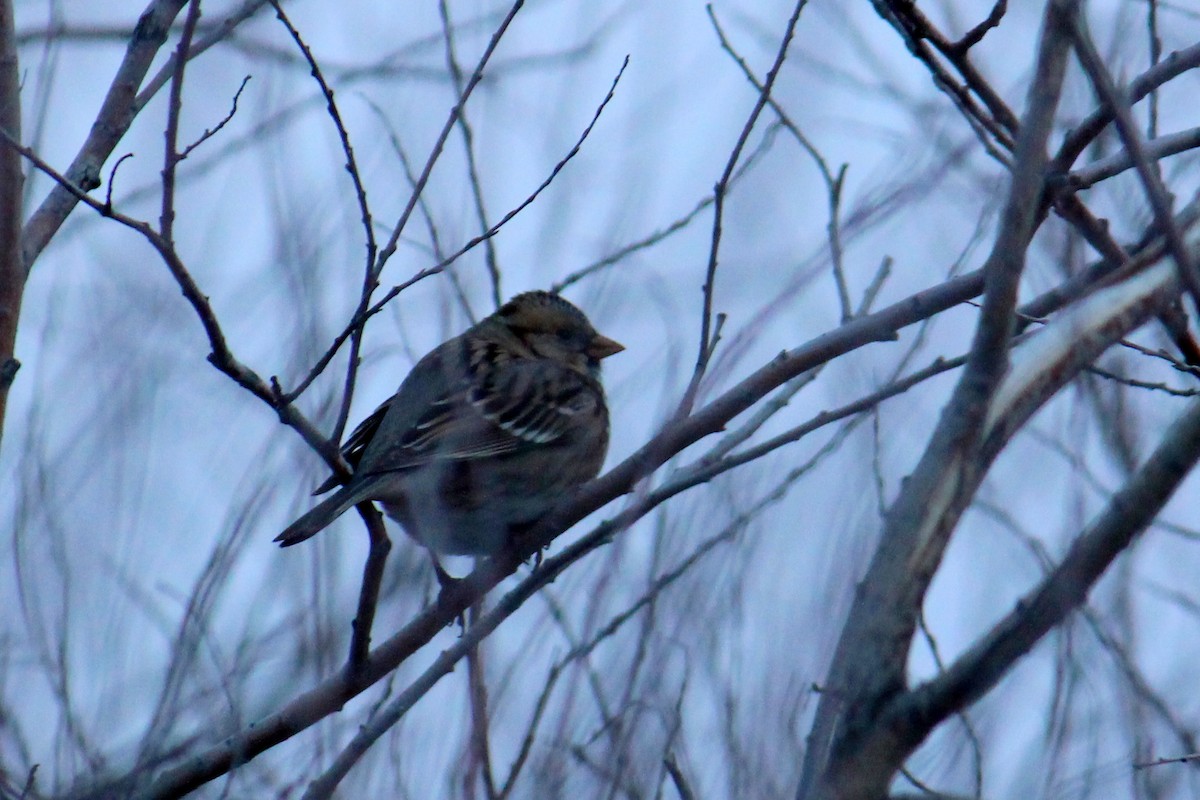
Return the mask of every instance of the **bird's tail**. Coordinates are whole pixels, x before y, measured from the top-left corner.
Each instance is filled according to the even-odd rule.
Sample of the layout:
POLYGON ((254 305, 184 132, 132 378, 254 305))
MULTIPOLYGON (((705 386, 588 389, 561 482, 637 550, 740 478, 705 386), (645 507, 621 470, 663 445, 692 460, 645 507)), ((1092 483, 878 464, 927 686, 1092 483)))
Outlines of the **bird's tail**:
POLYGON ((343 488, 320 503, 296 520, 274 539, 282 547, 288 547, 306 540, 317 534, 350 508, 364 499, 361 486, 352 491, 348 488, 343 488))

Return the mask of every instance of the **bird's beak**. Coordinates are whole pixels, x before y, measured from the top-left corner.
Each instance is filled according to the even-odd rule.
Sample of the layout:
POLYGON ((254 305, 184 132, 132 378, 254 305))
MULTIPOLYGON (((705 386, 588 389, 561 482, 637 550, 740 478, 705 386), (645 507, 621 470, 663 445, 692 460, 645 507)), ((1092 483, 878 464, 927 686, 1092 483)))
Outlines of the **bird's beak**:
POLYGON ((585 353, 590 357, 599 360, 623 351, 625 347, 619 343, 600 334, 596 334, 591 341, 585 353))

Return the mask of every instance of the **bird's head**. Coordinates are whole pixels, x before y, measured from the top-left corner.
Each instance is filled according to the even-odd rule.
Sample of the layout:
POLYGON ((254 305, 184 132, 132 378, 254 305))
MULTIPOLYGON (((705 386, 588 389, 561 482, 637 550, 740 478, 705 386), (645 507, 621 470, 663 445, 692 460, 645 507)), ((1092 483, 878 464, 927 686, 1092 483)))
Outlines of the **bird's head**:
POLYGON ((596 377, 599 372, 600 361, 625 349, 623 345, 598 333, 580 310, 560 296, 544 291, 535 291, 516 295, 496 312, 496 318, 535 356, 554 360, 579 372, 596 377))

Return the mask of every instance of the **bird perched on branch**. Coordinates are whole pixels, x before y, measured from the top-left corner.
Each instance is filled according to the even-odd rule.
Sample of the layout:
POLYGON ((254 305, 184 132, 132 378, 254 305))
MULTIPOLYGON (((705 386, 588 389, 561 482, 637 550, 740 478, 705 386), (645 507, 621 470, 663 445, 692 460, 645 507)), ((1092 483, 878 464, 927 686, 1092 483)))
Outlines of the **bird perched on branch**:
MULTIPOLYGON (((598 334, 581 310, 555 294, 536 290, 516 296, 490 316, 420 359, 396 392, 355 429, 341 451, 355 473, 338 491, 295 521, 275 539, 285 548, 312 537, 357 503, 377 499, 409 535, 436 554, 489 555, 502 550, 515 530, 536 520, 569 490, 598 475, 609 443, 609 415, 599 376, 601 360, 625 349, 618 342, 598 334)), ((341 482, 334 476, 313 493, 326 493, 341 482)))

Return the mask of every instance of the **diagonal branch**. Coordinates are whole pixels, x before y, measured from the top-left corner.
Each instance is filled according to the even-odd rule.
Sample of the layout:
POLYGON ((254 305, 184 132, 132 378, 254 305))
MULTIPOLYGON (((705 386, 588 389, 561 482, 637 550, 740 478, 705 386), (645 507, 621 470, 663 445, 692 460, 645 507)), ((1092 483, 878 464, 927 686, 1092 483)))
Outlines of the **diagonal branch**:
MULTIPOLYGON (((458 583, 375 650, 357 670, 346 669, 299 696, 274 713, 160 775, 155 784, 138 797, 144 800, 175 797, 190 791, 341 709, 346 702, 385 676, 522 564, 522 560, 553 540, 555 536, 614 499, 632 491, 635 484, 692 443, 721 430, 731 420, 790 379, 835 357, 870 343, 894 339, 896 330, 934 315, 978 294, 982 287, 982 275, 973 273, 921 292, 872 314, 864 315, 774 359, 691 416, 675 420, 638 451, 597 480, 586 485, 538 524, 521 553, 491 560, 458 583)), ((593 541, 579 546, 587 548, 633 523, 652 506, 640 501, 587 536, 593 541)), ((546 559, 536 574, 549 580, 579 556, 569 548, 562 555, 546 559)), ((470 643, 473 627, 460 641, 470 643)))
MULTIPOLYGON (((725 428, 731 420, 751 408, 788 381, 835 358, 873 342, 894 340, 900 328, 927 319, 980 293, 984 284, 983 272, 974 272, 925 290, 871 314, 864 314, 771 360, 735 386, 689 416, 672 421, 648 443, 601 478, 586 485, 537 525, 519 551, 491 560, 455 586, 364 658, 366 627, 356 633, 356 655, 345 669, 294 699, 274 713, 161 774, 156 783, 139 796, 147 799, 173 797, 198 787, 341 709, 345 703, 387 675, 460 615, 472 603, 518 569, 524 559, 552 541, 560 533, 613 500, 632 491, 640 481, 686 447, 725 428)), ((676 481, 665 491, 640 496, 631 506, 543 564, 512 598, 518 603, 591 550, 623 530, 660 503, 694 483, 676 481)), ((1078 296, 1079 287, 1053 291, 1026 308, 1031 313, 1044 316, 1078 296)), ((1118 264, 1086 271, 1093 281, 1112 271, 1118 264)), ((1161 257, 1161 245, 1149 244, 1143 248, 1147 258, 1161 257)), ((442 664, 447 670, 453 667, 454 660, 442 664)), ((87 197, 102 213, 107 210, 87 197)))
MULTIPOLYGON (((156 55, 166 40, 172 22, 188 0, 152 0, 139 19, 130 38, 125 56, 102 103, 100 111, 84 144, 64 174, 67 181, 85 192, 100 186, 100 169, 130 126, 136 114, 135 97, 156 55)), ((25 225, 21 237, 22 257, 26 273, 79 201, 79 197, 59 182, 53 188, 25 225)))
MULTIPOLYGON (((272 714, 161 774, 157 782, 139 797, 143 800, 174 797, 196 788, 341 709, 344 704, 396 668, 507 576, 513 574, 527 558, 553 541, 556 536, 611 501, 633 491, 635 486, 677 453, 709 435, 721 431, 732 420, 791 379, 830 360, 872 342, 894 340, 897 330, 935 315, 978 294, 983 286, 982 273, 976 272, 943 283, 870 314, 866 314, 777 357, 688 417, 674 420, 635 453, 600 478, 584 486, 543 519, 523 542, 520 550, 489 560, 440 596, 437 603, 423 611, 361 661, 357 669, 347 668, 297 697, 272 714)), ((640 496, 630 506, 553 557, 546 559, 535 573, 488 613, 487 619, 506 616, 509 601, 518 605, 580 557, 626 528, 666 499, 694 484, 683 480, 663 490, 640 496)), ((429 679, 393 701, 400 713, 456 663, 458 656, 447 656, 430 667, 429 679)), ((1047 312, 1074 295, 1055 292, 1038 307, 1047 312)), ((485 637, 491 630, 486 626, 469 629, 458 643, 470 647, 474 636, 485 637)))
MULTIPOLYGON (((396 223, 388 240, 378 255, 374 269, 374 275, 377 279, 386 262, 396 250, 401 235, 412 214, 449 137, 473 91, 482 79, 484 70, 511 23, 524 4, 524 0, 516 0, 494 33, 465 85, 441 130, 407 203, 396 223)), ((359 314, 363 311, 369 301, 369 296, 365 296, 359 314)))
MULTIPOLYGON (((1174 264, 1163 262, 1127 280, 1099 291, 1057 318, 1014 353, 1013 369, 998 390, 982 428, 983 440, 978 457, 981 470, 986 468, 1030 417, 1115 341, 1153 316, 1177 295, 1179 286, 1174 264)), ((848 745, 843 738, 821 789, 833 797, 858 797, 882 780, 886 781, 928 734, 932 727, 972 701, 964 695, 939 706, 936 714, 926 712, 908 693, 899 688, 881 698, 868 719, 851 732, 855 736, 848 745)), ((1156 488, 1165 492, 1157 506, 1150 502, 1145 509, 1126 509, 1120 496, 1113 503, 1143 528, 1174 488, 1156 488)), ((926 553, 913 553, 907 565, 916 574, 924 573, 926 553)), ((996 682, 988 678, 979 687, 980 696, 996 682)), ((847 697, 843 684, 830 682, 840 697, 847 697)), ((935 681, 956 673, 954 666, 935 681)), ((1026 650, 1012 656, 1009 664, 1026 650)))
POLYGON ((536 200, 566 166, 580 151, 607 105, 613 98, 620 81, 629 63, 630 57, 626 56, 606 95, 597 108, 592 118, 568 153, 556 163, 542 183, 518 205, 509 211, 487 231, 474 237, 449 256, 444 258, 434 265, 421 270, 410 278, 394 286, 379 301, 360 309, 296 388, 284 396, 289 402, 299 396, 326 367, 340 348, 351 335, 407 288, 425 279, 442 272, 473 248, 494 236, 510 221, 536 200))
POLYGON ((1028 244, 1033 234, 1037 201, 1042 189, 1046 150, 1070 49, 1069 29, 1078 0, 1052 0, 1046 8, 1035 74, 1017 140, 1009 194, 994 248, 983 268, 985 284, 982 312, 964 372, 924 454, 885 518, 882 537, 843 628, 826 684, 837 688, 821 696, 805 756, 799 798, 881 796, 900 761, 875 760, 868 766, 859 756, 857 740, 874 727, 874 710, 904 684, 904 669, 923 598, 958 519, 982 477, 986 466, 979 457, 983 423, 990 401, 1007 369, 1018 285, 1028 244))
MULTIPOLYGON (((1092 162, 1072 172, 1067 176, 1065 190, 1073 192, 1080 191, 1117 175, 1135 166, 1134 160, 1128 151, 1123 150, 1092 162)), ((1175 133, 1162 135, 1145 143, 1145 154, 1147 158, 1157 160, 1200 148, 1200 126, 1175 133)))
MULTIPOLYGON (((457 125, 462 137, 468 175, 478 224, 482 231, 489 230, 488 215, 485 205, 482 180, 480 176, 474 132, 465 112, 458 116, 457 125)), ((463 90, 464 76, 456 54, 453 25, 446 0, 439 0, 439 14, 441 20, 447 65, 452 78, 455 92, 460 94, 463 90)), ((502 304, 501 279, 494 242, 490 237, 485 242, 485 262, 491 282, 493 306, 498 309, 502 304)))
POLYGON ((1082 605, 1092 587, 1112 563, 1144 531, 1200 459, 1200 402, 1194 401, 1162 437, 1157 448, 1074 543, 1060 564, 997 625, 939 676, 899 698, 883 713, 894 725, 909 728, 913 737, 922 737, 947 716, 978 700, 998 683, 1016 661, 1025 655, 1042 637, 1082 605))
POLYGON ((48 164, 30 148, 26 147, 0 130, 0 139, 81 202, 106 218, 111 219, 138 233, 154 248, 178 284, 185 298, 193 308, 205 332, 211 349, 207 361, 275 410, 281 422, 296 430, 307 443, 335 470, 348 471, 335 443, 328 440, 281 393, 277 385, 268 383, 252 369, 239 361, 229 348, 209 298, 205 295, 174 248, 148 223, 128 216, 93 198, 48 164))
POLYGON ((1160 229, 1166 238, 1183 283, 1196 305, 1200 310, 1200 276, 1185 246, 1181 232, 1173 224, 1172 199, 1163 183, 1155 161, 1150 160, 1140 132, 1133 118, 1127 98, 1116 86, 1088 33, 1084 16, 1079 14, 1072 29, 1077 54, 1099 97, 1110 110, 1119 135, 1143 185, 1146 196, 1160 229))

